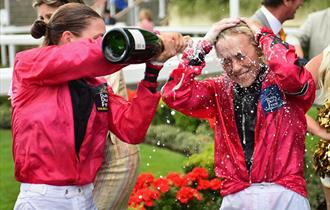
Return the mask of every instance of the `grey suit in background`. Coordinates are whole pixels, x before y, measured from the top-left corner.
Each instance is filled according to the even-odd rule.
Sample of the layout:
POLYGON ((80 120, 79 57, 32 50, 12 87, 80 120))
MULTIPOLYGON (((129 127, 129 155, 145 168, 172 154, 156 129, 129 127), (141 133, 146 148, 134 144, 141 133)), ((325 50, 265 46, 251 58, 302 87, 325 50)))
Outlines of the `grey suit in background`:
POLYGON ((330 43, 330 8, 329 8, 309 14, 306 20, 301 26, 297 34, 295 34, 299 40, 300 44, 304 49, 308 49, 308 55, 309 59, 313 58, 324 50, 330 43))
POLYGON ((271 27, 265 15, 261 10, 262 9, 258 9, 251 18, 252 19, 257 21, 264 26, 269 27, 267 28, 271 29, 271 27))

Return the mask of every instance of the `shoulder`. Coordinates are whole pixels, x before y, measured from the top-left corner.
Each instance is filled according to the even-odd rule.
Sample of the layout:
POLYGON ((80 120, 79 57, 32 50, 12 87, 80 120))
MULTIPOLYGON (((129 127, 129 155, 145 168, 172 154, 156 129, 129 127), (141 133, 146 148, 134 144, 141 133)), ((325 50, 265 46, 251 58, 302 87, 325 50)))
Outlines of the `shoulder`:
POLYGON ((310 19, 316 21, 320 21, 324 18, 326 17, 330 18, 330 8, 328 8, 326 9, 314 12, 308 15, 308 19, 310 19))
POLYGON ((263 10, 259 9, 252 15, 254 16, 251 16, 251 19, 257 21, 264 26, 270 27, 269 26, 267 19, 265 15, 262 11, 263 10))
POLYGON ((263 15, 264 17, 264 15, 261 10, 262 9, 259 9, 255 11, 255 12, 250 18, 254 20, 259 20, 263 15))

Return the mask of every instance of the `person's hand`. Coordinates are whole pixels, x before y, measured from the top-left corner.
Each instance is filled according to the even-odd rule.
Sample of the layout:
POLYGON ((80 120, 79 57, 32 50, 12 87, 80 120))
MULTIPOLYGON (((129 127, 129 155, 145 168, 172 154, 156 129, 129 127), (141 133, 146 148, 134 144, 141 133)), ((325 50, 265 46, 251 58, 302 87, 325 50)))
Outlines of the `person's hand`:
POLYGON ((259 33, 260 33, 262 27, 263 27, 260 23, 256 21, 245 17, 241 17, 240 20, 246 24, 250 29, 253 33, 255 35, 259 33))
POLYGON ((212 26, 204 37, 204 38, 213 44, 216 42, 217 37, 221 31, 226 30, 224 29, 230 28, 236 26, 239 22, 240 24, 240 19, 236 18, 225 18, 213 24, 212 26))
POLYGON ((153 59, 154 61, 164 63, 164 62, 178 53, 183 52, 183 51, 187 46, 191 38, 188 36, 183 36, 179 33, 171 32, 167 32, 169 33, 161 33, 159 36, 163 42, 164 48, 163 52, 160 55, 153 59))

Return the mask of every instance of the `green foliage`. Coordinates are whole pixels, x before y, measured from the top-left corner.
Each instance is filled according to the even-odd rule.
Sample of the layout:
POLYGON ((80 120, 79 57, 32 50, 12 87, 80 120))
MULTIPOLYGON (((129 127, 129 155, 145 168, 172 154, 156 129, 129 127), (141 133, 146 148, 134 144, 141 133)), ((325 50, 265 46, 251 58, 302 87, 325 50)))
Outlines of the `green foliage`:
MULTIPOLYGON (((209 1, 203 0, 178 0, 176 1, 170 1, 170 8, 177 9, 179 16, 196 16, 200 15, 207 16, 212 20, 215 21, 219 20, 224 17, 229 17, 229 0, 207 0, 209 1)), ((305 19, 306 15, 317 10, 324 9, 330 6, 330 1, 318 0, 305 0, 303 6, 298 9, 297 13, 296 18, 301 19, 305 19)), ((240 11, 240 16, 248 16, 246 17, 252 16, 257 9, 261 6, 261 0, 246 0, 242 1, 239 1, 240 11)))
MULTIPOLYGON (((324 195, 322 191, 322 186, 320 182, 319 176, 317 175, 313 169, 313 162, 312 164, 313 152, 314 152, 319 141, 319 138, 308 133, 307 132, 306 143, 305 164, 305 177, 307 184, 308 197, 311 207, 311 209, 317 209, 317 208, 321 203, 324 199, 324 195)), ((308 115, 314 117, 312 118, 316 119, 317 113, 317 108, 316 106, 312 106, 310 110, 308 111, 308 115)))
POLYGON ((158 105, 156 114, 154 117, 152 124, 155 125, 165 124, 172 125, 179 128, 184 131, 188 131, 194 133, 198 127, 203 121, 199 119, 186 116, 177 111, 170 109, 162 100, 158 105))
POLYGON ((171 1, 169 6, 178 10, 180 15, 184 16, 197 15, 201 15, 210 17, 213 20, 218 20, 220 16, 224 18, 225 14, 228 14, 229 8, 229 1, 227 0, 207 0, 209 1, 201 0, 181 0, 177 1, 171 1))
POLYGON ((4 210, 13 209, 15 201, 19 192, 19 183, 15 180, 14 175, 14 169, 12 155, 12 149, 11 151, 12 146, 11 131, 9 130, 4 130, 0 129, 0 185, 0 210, 4 210))
POLYGON ((184 169, 185 174, 186 173, 192 170, 193 168, 198 167, 202 167, 208 170, 209 175, 213 178, 215 177, 214 168, 214 147, 213 143, 210 143, 206 145, 204 150, 201 153, 197 154, 193 154, 193 155, 189 157, 187 161, 186 160, 183 167, 184 169))
POLYGON ((165 176, 169 171, 182 172, 182 165, 183 163, 186 159, 186 157, 179 153, 174 152, 167 149, 157 147, 146 144, 142 144, 138 147, 140 147, 140 164, 139 171, 142 172, 148 172, 153 173, 155 177, 165 176))
POLYGON ((0 102, 0 128, 5 129, 11 128, 11 108, 7 98, 5 100, 1 101, 0 102), (7 100, 8 101, 4 101, 6 100, 7 100))
POLYGON ((213 137, 203 134, 197 135, 187 131, 183 131, 179 128, 169 125, 151 125, 144 142, 153 145, 170 149, 170 150, 179 152, 188 155, 201 152, 206 143, 213 142, 213 137))
POLYGON ((200 152, 206 143, 213 142, 213 131, 210 127, 207 121, 189 117, 184 115, 177 111, 170 109, 165 103, 161 101, 157 109, 157 111, 146 137, 145 142, 149 144, 164 147, 169 149, 175 151, 188 155, 200 152))

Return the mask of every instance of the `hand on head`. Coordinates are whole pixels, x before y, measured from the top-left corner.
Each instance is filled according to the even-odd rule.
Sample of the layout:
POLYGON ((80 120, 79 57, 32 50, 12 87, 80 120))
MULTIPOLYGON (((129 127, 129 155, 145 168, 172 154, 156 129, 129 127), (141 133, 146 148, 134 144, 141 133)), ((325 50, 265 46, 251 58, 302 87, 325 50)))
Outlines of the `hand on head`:
POLYGON ((208 40, 213 44, 214 44, 219 33, 224 30, 228 28, 230 28, 237 25, 240 21, 240 19, 236 18, 225 18, 213 24, 209 31, 207 33, 203 38, 208 40))
POLYGON ((163 33, 159 35, 162 41, 164 46, 164 50, 163 51, 159 56, 154 59, 154 61, 160 62, 164 62, 178 53, 183 52, 183 51, 187 46, 191 38, 188 36, 183 36, 179 33, 171 32, 167 33, 163 33))
POLYGON ((210 29, 204 37, 204 39, 210 40, 209 41, 213 44, 214 44, 216 40, 218 35, 224 30, 235 26, 242 22, 246 24, 251 30, 255 35, 261 30, 262 26, 258 22, 245 17, 240 17, 242 18, 226 18, 214 23, 210 29))
POLYGON ((262 25, 258 22, 254 20, 244 17, 242 17, 241 16, 240 21, 246 24, 250 29, 253 33, 255 35, 260 32, 260 31, 262 27, 262 25))

